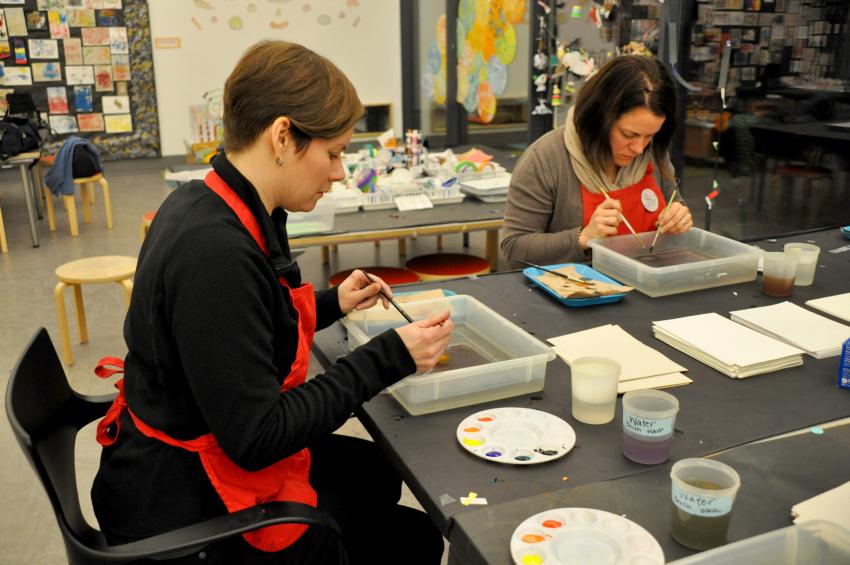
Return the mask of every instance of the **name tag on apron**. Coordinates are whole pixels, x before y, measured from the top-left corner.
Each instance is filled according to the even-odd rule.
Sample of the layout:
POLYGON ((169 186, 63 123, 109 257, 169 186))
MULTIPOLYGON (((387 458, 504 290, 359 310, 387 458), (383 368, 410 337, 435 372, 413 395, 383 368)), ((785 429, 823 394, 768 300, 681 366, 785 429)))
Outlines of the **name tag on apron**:
POLYGON ((641 193, 641 201, 644 207, 647 211, 651 213, 657 210, 659 205, 659 201, 657 196, 655 192, 649 188, 644 188, 641 193))

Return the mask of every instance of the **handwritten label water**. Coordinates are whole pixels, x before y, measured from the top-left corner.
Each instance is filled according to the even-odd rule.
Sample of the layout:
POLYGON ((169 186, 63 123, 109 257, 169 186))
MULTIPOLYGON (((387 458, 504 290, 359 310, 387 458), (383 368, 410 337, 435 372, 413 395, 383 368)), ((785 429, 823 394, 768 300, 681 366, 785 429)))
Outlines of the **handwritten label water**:
POLYGON ((674 482, 672 486, 672 500, 675 506, 692 515, 706 517, 714 517, 726 515, 731 511, 733 505, 734 497, 729 495, 713 497, 711 496, 705 496, 684 490, 674 482))
POLYGON ((673 434, 674 421, 675 417, 660 419, 646 418, 634 415, 624 410, 623 418, 624 428, 635 435, 650 438, 663 438, 673 434))

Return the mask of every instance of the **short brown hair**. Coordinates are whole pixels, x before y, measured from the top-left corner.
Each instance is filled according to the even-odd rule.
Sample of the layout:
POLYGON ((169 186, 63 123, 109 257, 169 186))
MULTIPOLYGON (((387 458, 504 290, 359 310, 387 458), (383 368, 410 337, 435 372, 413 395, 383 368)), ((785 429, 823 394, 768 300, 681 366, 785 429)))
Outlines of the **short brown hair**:
POLYGON ((665 177, 672 178, 675 173, 670 169, 668 153, 676 126, 678 101, 675 85, 671 76, 661 62, 653 58, 640 55, 625 55, 611 60, 586 82, 577 95, 574 114, 575 125, 585 156, 595 169, 602 171, 612 158, 610 147, 610 133, 614 124, 621 115, 637 107, 646 107, 656 115, 665 118, 663 125, 653 138, 650 148, 655 162, 665 177))
POLYGON ((290 130, 295 139, 296 151, 301 151, 315 138, 333 138, 351 128, 363 115, 364 109, 350 80, 329 60, 298 44, 282 41, 265 40, 255 44, 244 53, 225 83, 223 103, 224 146, 226 151, 238 151, 249 146, 280 116, 287 116, 291 122, 290 130))

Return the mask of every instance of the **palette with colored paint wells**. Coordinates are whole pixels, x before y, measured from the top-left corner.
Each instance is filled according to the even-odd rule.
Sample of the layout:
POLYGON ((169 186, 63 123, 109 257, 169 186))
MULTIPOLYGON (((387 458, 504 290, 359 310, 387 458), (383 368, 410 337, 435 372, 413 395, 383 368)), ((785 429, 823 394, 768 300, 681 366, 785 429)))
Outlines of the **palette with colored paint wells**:
POLYGON ((601 510, 582 508, 561 508, 541 512, 523 521, 515 530, 510 541, 511 554, 515 565, 555 565, 571 563, 580 563, 584 565, 608 565, 623 564, 664 565, 665 559, 661 546, 643 527, 621 516, 601 510))
POLYGON ((494 408, 476 413, 464 419, 457 429, 457 439, 461 446, 471 453, 484 459, 501 463, 523 465, 542 463, 556 459, 566 454, 575 445, 576 435, 571 426, 562 419, 548 413, 528 408, 494 408))

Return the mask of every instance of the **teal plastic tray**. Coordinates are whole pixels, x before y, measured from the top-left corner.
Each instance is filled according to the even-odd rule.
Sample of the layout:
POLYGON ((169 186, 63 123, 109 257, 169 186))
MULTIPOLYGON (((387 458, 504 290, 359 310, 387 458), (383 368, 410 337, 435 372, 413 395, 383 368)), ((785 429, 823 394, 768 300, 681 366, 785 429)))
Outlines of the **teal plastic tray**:
MULTIPOLYGON (((522 272, 530 281, 541 288, 560 302, 570 307, 579 307, 618 302, 627 294, 622 293, 592 298, 563 298, 546 285, 542 283, 538 278, 546 273, 539 269, 532 267, 527 267, 522 272)), ((577 273, 581 276, 586 277, 603 282, 620 285, 620 283, 586 265, 574 263, 563 263, 565 264, 543 265, 543 267, 554 270, 564 267, 574 267, 577 273)))

